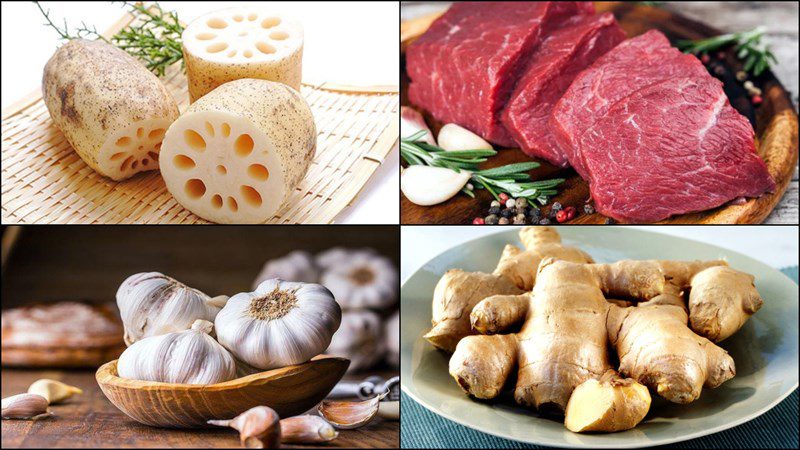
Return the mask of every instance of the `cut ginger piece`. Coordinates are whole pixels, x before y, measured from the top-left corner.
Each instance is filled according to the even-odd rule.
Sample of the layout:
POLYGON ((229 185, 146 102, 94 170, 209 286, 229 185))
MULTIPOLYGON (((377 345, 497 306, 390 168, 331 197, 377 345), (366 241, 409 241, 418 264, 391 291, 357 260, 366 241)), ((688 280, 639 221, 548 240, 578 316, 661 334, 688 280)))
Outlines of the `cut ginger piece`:
POLYGON ((651 397, 647 387, 629 378, 623 378, 615 371, 609 370, 599 379, 590 379, 577 386, 573 392, 567 405, 565 416, 565 427, 574 432, 615 432, 631 429, 638 425, 648 413, 651 402, 651 397))

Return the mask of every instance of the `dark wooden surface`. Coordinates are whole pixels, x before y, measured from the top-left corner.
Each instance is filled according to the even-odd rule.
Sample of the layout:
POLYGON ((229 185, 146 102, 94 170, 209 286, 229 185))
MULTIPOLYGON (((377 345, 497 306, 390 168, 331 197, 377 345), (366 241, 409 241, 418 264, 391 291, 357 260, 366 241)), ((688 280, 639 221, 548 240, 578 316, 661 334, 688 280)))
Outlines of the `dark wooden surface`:
MULTIPOLYGON (((117 288, 126 277, 140 271, 161 271, 211 295, 226 294, 249 291, 252 282, 266 260, 300 249, 318 252, 334 246, 371 247, 388 256, 399 266, 399 229, 392 226, 33 226, 23 227, 11 246, 3 245, 2 308, 34 302, 79 299, 94 301, 114 301, 117 288)), ((95 382, 94 371, 49 371, 4 369, 2 373, 2 397, 25 392, 31 382, 44 377, 58 379, 81 388, 85 392, 62 405, 52 405, 55 418, 36 421, 2 421, 2 447, 239 447, 238 434, 232 429, 171 430, 155 428, 139 424, 114 407, 104 396, 95 382)), ((327 446, 338 447, 399 447, 399 422, 377 420, 368 426, 355 430, 341 431, 338 438, 327 446)), ((395 375, 394 371, 384 370, 379 374, 386 377, 395 375)), ((361 381, 366 374, 345 377, 361 381)), ((4 227, 5 238, 10 227, 4 227)))
MULTIPOLYGON (((776 78, 769 74, 760 78, 756 84, 763 89, 766 102, 757 112, 744 97, 744 89, 735 83, 726 83, 726 91, 736 108, 755 123, 756 133, 760 140, 759 149, 778 185, 778 192, 749 200, 746 204, 722 206, 713 210, 671 218, 663 223, 698 223, 762 223, 775 209, 788 222, 797 223, 797 195, 795 174, 797 163, 797 116, 790 97, 776 78)), ((661 29, 670 39, 697 39, 717 35, 720 31, 697 21, 680 15, 680 3, 663 8, 637 7, 634 3, 616 2, 596 2, 600 11, 613 11, 630 38, 653 28, 661 29)), ((412 204, 400 193, 401 219, 404 224, 467 224, 477 217, 485 217, 493 197, 485 191, 478 191, 474 200, 460 194, 445 203, 431 207, 423 207, 412 204)), ((559 170, 543 162, 541 169, 531 172, 533 179, 563 178, 567 180, 559 189, 559 195, 552 200, 567 206, 574 206, 580 211, 589 197, 588 185, 571 170, 559 170)), ((530 160, 518 149, 503 150, 486 164, 486 168, 530 160)), ((588 215, 580 214, 571 224, 603 224, 606 219, 598 214, 588 215)), ((445 7, 438 1, 429 5, 423 1, 403 6, 404 19, 410 19, 405 10, 409 5, 429 14, 431 9, 445 7)), ((401 63, 401 105, 409 105, 406 92, 408 84, 403 57, 401 63)), ((425 112, 421 111, 436 135, 441 125, 425 112)), ((414 19, 424 25, 428 20, 424 16, 414 19)), ((400 44, 402 50, 407 45, 406 41, 400 44)), ((727 62, 738 64, 732 57, 727 62)))
MULTIPOLYGON (((238 433, 230 428, 210 427, 206 429, 163 429, 143 425, 126 416, 106 399, 95 381, 94 371, 40 371, 3 369, 2 374, 2 396, 5 397, 26 391, 29 384, 40 378, 54 378, 83 389, 84 393, 67 400, 64 404, 50 406, 53 417, 36 421, 24 420, 2 420, 2 447, 60 448, 110 448, 129 447, 152 448, 233 448, 240 447, 238 433)), ((399 422, 376 419, 365 427, 354 430, 340 430, 337 438, 324 447, 365 448, 399 448, 399 422)), ((385 377, 395 376, 392 372, 384 371, 378 374, 385 377)), ((365 375, 345 377, 354 380, 362 380, 365 375)))

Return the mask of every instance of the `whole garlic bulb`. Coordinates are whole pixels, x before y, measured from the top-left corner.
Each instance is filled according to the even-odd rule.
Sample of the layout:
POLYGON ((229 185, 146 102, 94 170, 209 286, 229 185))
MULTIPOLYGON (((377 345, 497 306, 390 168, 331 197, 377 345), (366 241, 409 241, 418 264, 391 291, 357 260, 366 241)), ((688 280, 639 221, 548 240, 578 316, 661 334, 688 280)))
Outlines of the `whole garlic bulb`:
POLYGON ((386 362, 394 367, 400 367, 400 348, 399 311, 396 311, 385 323, 385 336, 387 351, 386 362))
POLYGON ((234 379, 236 375, 236 368, 234 359, 229 352, 210 336, 213 326, 211 322, 204 320, 196 320, 189 330, 175 332, 149 337, 136 342, 126 349, 120 357, 117 364, 117 369, 119 377, 147 381, 187 384, 213 384, 234 379))
POLYGON ((367 310, 353 310, 342 313, 342 322, 339 330, 335 333, 326 353, 337 356, 346 357, 352 361, 347 372, 355 372, 371 368, 378 364, 383 358, 385 353, 384 330, 381 318, 377 313, 367 310))
POLYGON ((157 272, 148 272, 131 275, 120 286, 116 295, 117 303, 124 326, 124 337, 126 344, 130 345, 143 338, 189 329, 196 320, 201 319, 213 322, 216 315, 221 309, 228 297, 223 296, 212 298, 200 291, 189 287, 169 277, 157 272))
POLYGON ((387 258, 378 254, 371 250, 350 250, 332 249, 319 257, 327 267, 320 279, 320 283, 330 289, 344 309, 373 308, 385 308, 394 304, 397 296, 398 275, 393 263, 387 258))
POLYGON ((254 367, 265 370, 305 362, 324 351, 328 346, 341 321, 341 309, 328 289, 318 284, 285 281, 272 278, 261 283, 254 292, 236 294, 231 298, 217 316, 215 322, 217 338, 238 359, 254 367))
POLYGON ((314 260, 310 253, 300 250, 296 250, 280 258, 270 260, 266 263, 253 284, 254 289, 263 282, 269 279, 279 278, 280 279, 301 282, 314 283, 318 281, 319 275, 319 271, 315 264, 314 260))

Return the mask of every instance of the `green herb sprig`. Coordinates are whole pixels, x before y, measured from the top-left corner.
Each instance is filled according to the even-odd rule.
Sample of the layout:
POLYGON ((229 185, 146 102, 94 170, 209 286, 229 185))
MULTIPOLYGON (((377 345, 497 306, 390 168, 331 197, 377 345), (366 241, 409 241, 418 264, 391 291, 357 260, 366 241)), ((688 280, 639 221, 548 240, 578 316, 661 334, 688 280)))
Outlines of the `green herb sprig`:
POLYGON ((50 10, 44 10, 39 2, 34 2, 45 18, 46 25, 56 30, 61 38, 67 40, 83 38, 97 39, 111 43, 142 61, 147 68, 159 76, 163 76, 167 68, 180 60, 183 68, 183 57, 181 43, 181 38, 184 28, 181 24, 176 13, 172 11, 168 12, 163 11, 158 2, 144 3, 122 2, 134 17, 133 25, 129 26, 112 36, 110 40, 105 38, 93 28, 89 27, 83 22, 71 31, 65 19, 62 29, 51 20, 50 10))
POLYGON ((697 41, 685 40, 680 41, 676 44, 682 51, 699 55, 719 50, 734 43, 738 58, 744 62, 744 71, 758 77, 773 64, 778 64, 777 59, 768 46, 762 43, 762 38, 766 31, 762 26, 753 30, 739 33, 727 34, 707 39, 697 41))
MULTIPOLYGON (((545 206, 551 197, 559 193, 555 188, 566 180, 557 179, 538 181, 532 181, 528 171, 538 168, 540 164, 536 162, 515 163, 491 169, 480 170, 479 165, 487 161, 489 157, 498 154, 493 150, 477 150, 447 151, 422 141, 427 131, 422 130, 407 138, 401 139, 400 149, 402 158, 410 165, 423 165, 446 168, 460 173, 462 169, 471 172, 471 180, 476 189, 486 189, 496 200, 500 201, 499 193, 504 193, 514 198, 526 198, 531 206, 536 207, 535 202, 545 206)), ((462 192, 474 199, 474 191, 464 188, 462 192)))

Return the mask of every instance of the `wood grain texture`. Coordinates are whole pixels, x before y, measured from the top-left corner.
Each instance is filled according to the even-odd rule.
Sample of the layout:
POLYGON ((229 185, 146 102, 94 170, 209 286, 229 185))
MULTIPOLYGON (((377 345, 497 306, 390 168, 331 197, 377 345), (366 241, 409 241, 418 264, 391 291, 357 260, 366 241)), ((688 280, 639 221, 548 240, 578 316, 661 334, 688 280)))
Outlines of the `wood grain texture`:
MULTIPOLYGON (((229 428, 171 429, 153 427, 141 424, 127 416, 108 401, 95 381, 95 371, 2 370, 2 397, 26 391, 29 384, 40 378, 53 378, 83 389, 84 393, 74 397, 61 404, 51 406, 54 417, 40 421, 2 420, 2 447, 60 448, 119 448, 128 447, 151 448, 240 448, 238 433, 229 428)), ((377 419, 364 427, 356 430, 341 430, 338 437, 324 447, 361 448, 399 448, 399 422, 377 419)), ((353 381, 362 379, 364 375, 345 377, 353 381)), ((387 379, 394 374, 384 372, 377 374, 387 379)), ((303 446, 284 446, 290 449, 303 446)))
MULTIPOLYGON (((786 207, 777 208, 792 182, 796 187, 796 172, 798 156, 798 126, 797 115, 788 92, 770 72, 754 81, 763 89, 765 102, 759 109, 753 108, 747 100, 743 88, 735 83, 726 83, 726 91, 735 107, 755 123, 757 147, 777 185, 777 192, 754 199, 749 199, 742 204, 731 204, 707 211, 674 217, 659 223, 668 224, 747 224, 764 222, 776 208, 780 211, 789 210, 780 214, 789 222, 797 223, 797 197, 796 188, 790 191, 785 200, 786 207)), ((723 34, 719 30, 665 9, 644 7, 624 2, 596 2, 599 11, 612 11, 630 38, 653 28, 661 29, 670 39, 698 39, 723 34)), ((460 194, 444 204, 431 207, 423 207, 412 204, 400 193, 402 223, 449 224, 470 223, 475 217, 485 217, 493 197, 485 191, 478 191, 474 200, 460 194)), ((566 182, 559 188, 560 193, 552 201, 575 207, 581 212, 583 204, 590 199, 588 185, 571 170, 561 170, 542 162, 541 168, 531 172, 533 179, 565 178, 566 182)), ((402 38, 401 45, 401 105, 410 106, 406 93, 409 81, 405 69, 404 51, 407 45, 424 32, 433 20, 440 15, 441 10, 404 22, 401 27, 402 38)), ((485 168, 531 160, 520 151, 508 148, 485 164, 485 168)), ((607 219, 599 214, 587 215, 581 213, 571 224, 603 224, 607 219)), ((435 135, 442 125, 422 110, 435 135)), ((739 68, 739 62, 728 56, 727 64, 739 68)))

